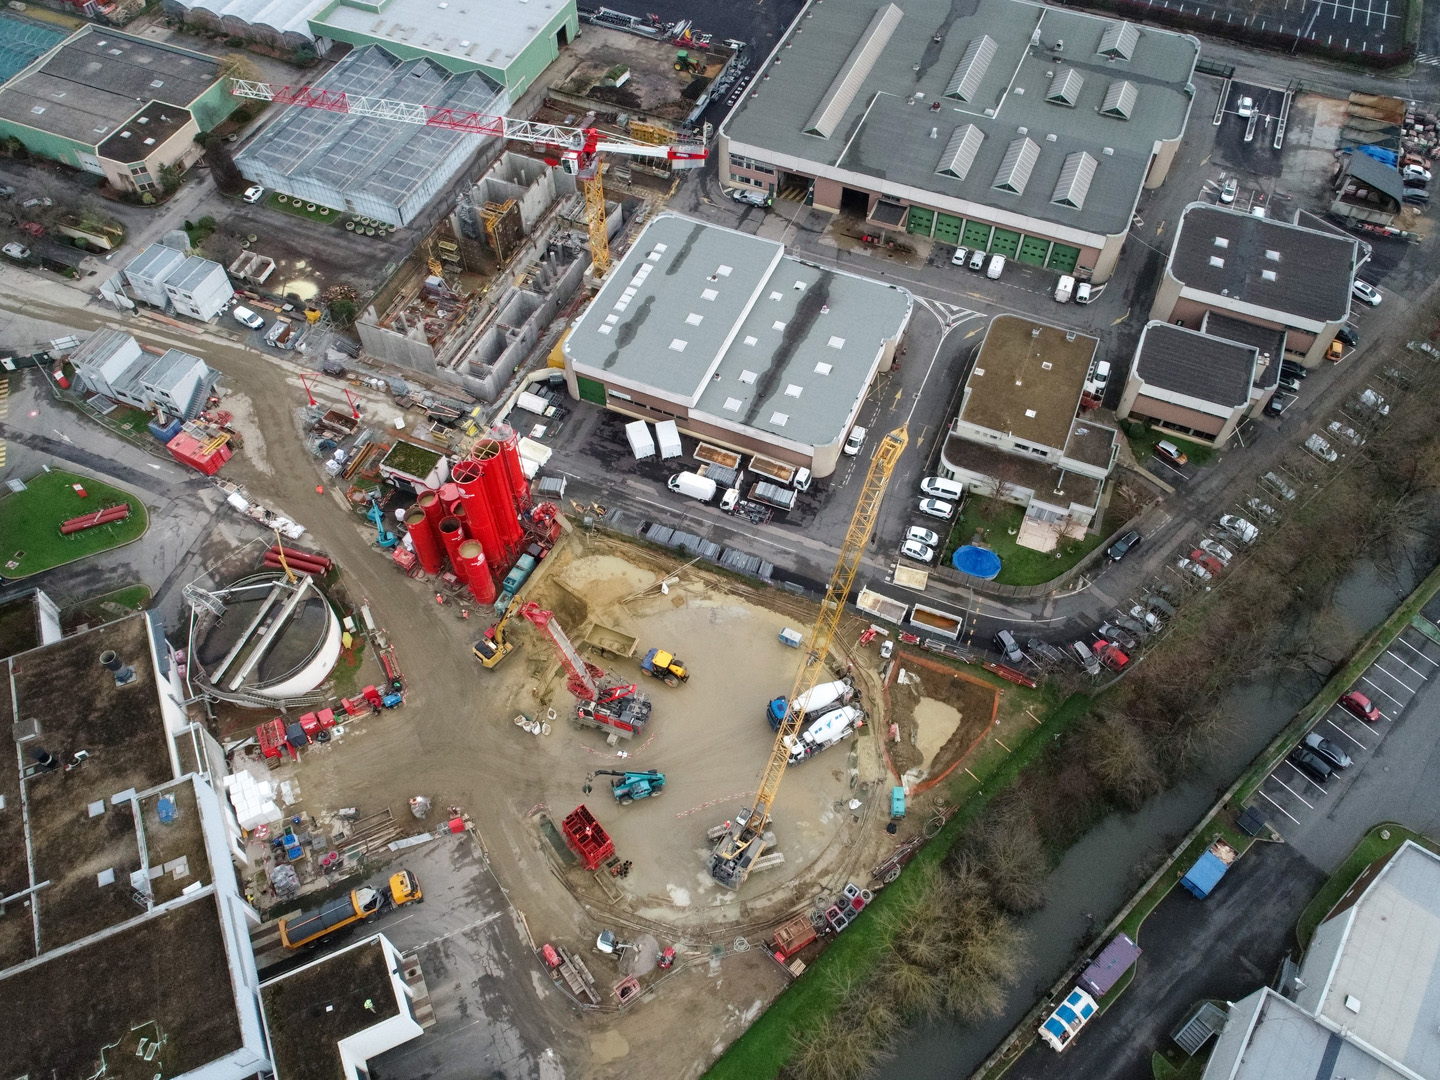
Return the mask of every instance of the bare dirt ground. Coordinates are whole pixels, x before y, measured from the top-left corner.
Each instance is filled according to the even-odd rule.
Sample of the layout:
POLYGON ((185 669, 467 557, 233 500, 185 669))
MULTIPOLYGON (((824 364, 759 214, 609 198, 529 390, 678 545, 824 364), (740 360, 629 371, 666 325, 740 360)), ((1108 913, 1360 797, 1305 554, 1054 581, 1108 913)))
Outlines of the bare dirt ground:
POLYGON ((887 688, 888 704, 887 718, 895 734, 887 736, 886 751, 893 769, 904 777, 907 788, 917 787, 924 790, 951 771, 987 733, 994 722, 1000 697, 996 687, 917 654, 902 651, 887 688))

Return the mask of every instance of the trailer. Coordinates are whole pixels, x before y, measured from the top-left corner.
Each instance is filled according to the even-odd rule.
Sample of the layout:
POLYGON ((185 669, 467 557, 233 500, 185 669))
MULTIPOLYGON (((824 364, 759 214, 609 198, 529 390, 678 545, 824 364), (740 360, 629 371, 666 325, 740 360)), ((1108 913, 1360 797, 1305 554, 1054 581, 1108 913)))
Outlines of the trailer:
POLYGON ((766 482, 761 481, 753 484, 750 489, 748 499, 787 511, 794 509, 798 497, 795 490, 766 482))
POLYGON ((639 461, 655 455, 656 447, 646 422, 637 420, 626 424, 624 430, 633 456, 639 461))
POLYGON ((676 422, 672 419, 656 423, 655 428, 660 457, 666 459, 680 456, 682 452, 682 445, 676 422))
POLYGON ((614 844, 606 831, 585 805, 583 803, 563 819, 561 832, 568 846, 573 850, 587 870, 594 870, 615 853, 614 844))
POLYGON ((632 656, 637 648, 638 638, 602 624, 593 623, 586 631, 582 639, 583 643, 600 653, 622 659, 626 659, 632 656))
POLYGON ((797 467, 783 462, 756 454, 751 457, 750 470, 770 479, 781 485, 790 485, 796 477, 797 467))
POLYGON ((698 444, 693 455, 694 459, 703 463, 713 464, 739 472, 742 459, 740 454, 702 442, 698 444))

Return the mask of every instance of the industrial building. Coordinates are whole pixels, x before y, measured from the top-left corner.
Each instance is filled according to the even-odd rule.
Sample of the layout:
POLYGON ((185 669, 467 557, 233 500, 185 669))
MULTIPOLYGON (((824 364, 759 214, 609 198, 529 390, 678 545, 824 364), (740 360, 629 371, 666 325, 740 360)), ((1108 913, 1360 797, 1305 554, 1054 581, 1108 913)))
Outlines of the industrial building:
POLYGON ((1098 517, 1103 487, 1118 454, 1118 432, 1078 414, 1098 343, 1097 339, 1014 315, 1002 315, 992 319, 964 387, 960 408, 943 445, 939 472, 978 494, 989 495, 1026 507, 1022 537, 1028 532, 1042 550, 1055 545, 1061 533, 1083 533, 1098 517))
MULTIPOLYGON (((246 179, 300 200, 399 226, 409 225, 492 137, 448 128, 295 106, 276 110, 277 116, 236 155, 236 164, 246 179)), ((388 47, 372 45, 352 51, 315 83, 316 90, 444 107, 460 113, 505 114, 511 101, 503 85, 476 69, 457 75, 430 58, 403 59, 388 47)))
POLYGON ((1189 204, 1182 213, 1167 264, 1150 311, 1150 319, 1200 329, 1209 312, 1285 333, 1284 351, 1308 366, 1318 364, 1350 314, 1352 289, 1361 258, 1360 242, 1335 230, 1314 228, 1199 202, 1189 204))
POLYGON ((192 420, 202 412, 218 381, 219 373, 194 356, 172 348, 161 354, 145 351, 133 336, 120 330, 104 329, 94 333, 70 355, 78 388, 151 412, 159 410, 169 419, 192 420))
POLYGON ((1203 1074, 1205 1080, 1312 1080, 1316 1077, 1364 1077, 1368 1080, 1435 1080, 1440 1077, 1440 1032, 1435 1023, 1435 1003, 1440 997, 1440 856, 1408 839, 1396 852, 1367 870, 1317 929, 1295 980, 1288 980, 1280 994, 1266 986, 1232 1004, 1203 1074))
POLYGON ((151 615, 143 612, 0 661, 0 730, 12 731, 16 755, 0 773, 5 812, 0 815, 0 892, 7 900, 0 922, 0 1001, 10 1032, 0 1049, 0 1075, 89 1077, 115 1073, 125 1061, 143 1060, 146 1075, 242 1080, 270 1067, 249 930, 259 919, 241 894, 234 866, 245 864, 240 826, 216 788, 229 767, 218 743, 185 713, 177 659, 151 615))
POLYGON ((912 0, 902 7, 859 0, 810 2, 720 130, 718 145, 721 181, 779 193, 799 187, 816 208, 857 215, 869 226, 914 234, 973 249, 992 251, 1031 265, 1105 282, 1115 266, 1142 190, 1163 183, 1189 118, 1199 43, 1192 37, 1063 8, 1012 0, 979 0, 958 10, 947 0, 912 0))
POLYGON ((517 99, 531 85, 579 30, 575 0, 535 4, 528 0, 468 0, 440 5, 432 0, 298 0, 294 3, 278 3, 273 0, 162 0, 166 13, 196 26, 291 49, 310 47, 323 56, 336 43, 361 48, 378 44, 403 60, 429 59, 444 70, 455 73, 482 72, 517 99))
POLYGON ((200 155, 194 137, 217 126, 238 104, 227 92, 214 57, 88 24, 37 59, 0 88, 0 136, 17 138, 30 153, 103 176, 118 190, 158 191, 162 165, 186 170, 200 155))
POLYGON ((1405 188, 1400 172, 1395 168, 1357 151, 1343 157, 1337 170, 1332 200, 1329 213, 1340 220, 1391 227, 1403 208, 1405 188))
POLYGON ((562 348, 571 395, 645 421, 675 420, 681 431, 707 442, 809 468, 817 478, 834 472, 845 440, 877 372, 888 369, 911 314, 914 297, 900 288, 788 257, 778 242, 666 213, 653 218, 574 325, 562 348))

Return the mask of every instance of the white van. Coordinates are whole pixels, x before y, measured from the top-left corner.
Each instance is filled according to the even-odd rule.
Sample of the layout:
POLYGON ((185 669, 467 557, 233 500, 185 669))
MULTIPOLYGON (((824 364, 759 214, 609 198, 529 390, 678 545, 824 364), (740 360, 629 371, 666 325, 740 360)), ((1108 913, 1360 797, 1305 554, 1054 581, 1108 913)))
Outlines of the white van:
POLYGON ((1074 277, 1069 275, 1061 275, 1057 284, 1054 297, 1057 302, 1064 303, 1069 302, 1076 284, 1074 277))
POLYGON ((924 495, 958 504, 963 497, 964 489, 962 485, 952 480, 939 477, 924 477, 919 484, 924 495))
POLYGON ((1076 286, 1074 300, 1078 304, 1087 304, 1091 302, 1092 298, 1092 289, 1090 283, 1086 282, 1081 282, 1076 286))
POLYGON ((987 278, 992 279, 998 279, 1000 278, 1006 264, 1006 258, 1002 255, 994 255, 991 259, 986 274, 987 278))

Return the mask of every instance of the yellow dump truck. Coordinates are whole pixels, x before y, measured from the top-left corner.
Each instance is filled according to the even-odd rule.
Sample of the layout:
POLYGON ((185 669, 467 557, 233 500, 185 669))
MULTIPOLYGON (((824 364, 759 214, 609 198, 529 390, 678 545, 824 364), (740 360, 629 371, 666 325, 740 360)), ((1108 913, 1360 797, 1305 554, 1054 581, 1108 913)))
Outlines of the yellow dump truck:
POLYGON ((417 879, 409 871, 401 870, 390 877, 385 890, 364 886, 326 903, 316 910, 279 920, 279 931, 282 944, 288 949, 298 949, 313 945, 328 937, 395 907, 423 900, 423 894, 417 879))

